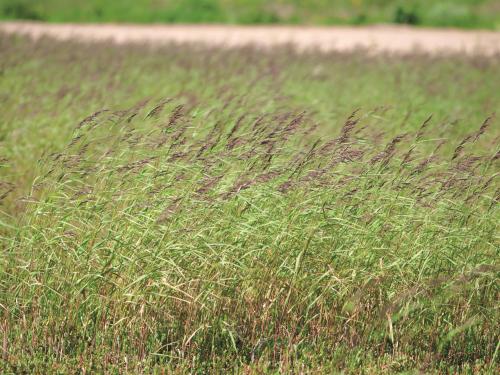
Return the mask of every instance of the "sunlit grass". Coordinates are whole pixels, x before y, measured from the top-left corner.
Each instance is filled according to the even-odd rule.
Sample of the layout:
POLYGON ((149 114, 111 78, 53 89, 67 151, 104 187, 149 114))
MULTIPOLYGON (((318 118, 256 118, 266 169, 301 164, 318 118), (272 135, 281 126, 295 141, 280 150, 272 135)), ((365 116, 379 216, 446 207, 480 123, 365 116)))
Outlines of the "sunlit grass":
POLYGON ((3 337, 2 368, 7 372, 180 372, 359 372, 360 368, 372 373, 420 370, 426 372, 494 372, 498 364, 498 121, 493 113, 499 103, 497 58, 367 58, 361 53, 349 55, 297 55, 286 49, 265 53, 252 50, 216 51, 178 45, 154 52, 140 47, 87 46, 43 41, 36 43, 4 36, 2 42, 0 96, 2 100, 2 182, 1 329, 3 337))
POLYGON ((155 1, 135 0, 108 1, 96 0, 71 0, 71 6, 64 0, 47 0, 41 1, 19 0, 0 0, 0 19, 18 19, 54 22, 114 22, 137 23, 219 23, 242 24, 288 24, 327 25, 336 24, 347 25, 399 23, 424 26, 494 29, 500 28, 498 0, 440 0, 432 1, 410 0, 233 0, 159 0, 155 1))

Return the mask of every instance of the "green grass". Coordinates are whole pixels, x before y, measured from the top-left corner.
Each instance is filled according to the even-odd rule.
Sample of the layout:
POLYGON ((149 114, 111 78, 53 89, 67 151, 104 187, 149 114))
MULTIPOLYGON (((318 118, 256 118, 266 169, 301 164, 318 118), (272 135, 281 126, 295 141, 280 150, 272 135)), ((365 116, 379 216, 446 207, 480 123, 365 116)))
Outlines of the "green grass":
POLYGON ((383 23, 404 23, 427 26, 500 29, 500 0, 333 0, 155 0, 122 0, 118 1, 98 0, 45 0, 41 1, 25 0, 0 0, 0 19, 30 19, 54 22, 99 22, 180 23, 227 23, 260 24, 264 23, 311 24, 360 24, 383 23))
POLYGON ((298 55, 284 48, 269 52, 246 49, 227 51, 175 45, 153 50, 137 46, 88 45, 0 36, 0 175, 1 217, 0 289, 1 365, 2 373, 143 373, 309 372, 386 373, 423 371, 427 373, 494 373, 499 363, 498 277, 499 123, 494 114, 500 104, 498 57, 368 57, 362 53, 298 55))

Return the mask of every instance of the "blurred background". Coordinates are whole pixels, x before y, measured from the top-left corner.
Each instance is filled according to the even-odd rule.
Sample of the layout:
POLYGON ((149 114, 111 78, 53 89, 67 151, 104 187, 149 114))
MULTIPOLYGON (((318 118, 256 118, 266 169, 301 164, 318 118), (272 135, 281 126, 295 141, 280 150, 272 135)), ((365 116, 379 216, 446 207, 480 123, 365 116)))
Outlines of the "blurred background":
POLYGON ((21 19, 54 22, 113 22, 136 23, 219 23, 242 24, 294 24, 317 25, 358 25, 388 23, 441 27, 475 28, 495 30, 500 30, 500 0, 326 0, 97 0, 0 0, 0 18, 6 20, 21 19))

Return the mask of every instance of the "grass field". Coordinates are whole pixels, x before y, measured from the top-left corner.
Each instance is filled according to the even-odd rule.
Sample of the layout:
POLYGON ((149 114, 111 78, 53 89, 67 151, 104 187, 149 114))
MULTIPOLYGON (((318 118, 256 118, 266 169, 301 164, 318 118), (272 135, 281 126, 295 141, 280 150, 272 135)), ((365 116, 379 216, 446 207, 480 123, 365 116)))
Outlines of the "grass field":
POLYGON ((41 1, 25 0, 0 0, 0 18, 9 19, 31 19, 55 22, 131 22, 148 23, 152 22, 165 23, 233 23, 254 24, 267 23, 316 24, 360 24, 383 23, 403 23, 430 26, 500 29, 500 0, 334 0, 147 0, 122 0, 118 1, 96 0, 45 0, 41 1))
POLYGON ((499 142, 500 66, 497 57, 366 56, 362 51, 350 54, 297 54, 284 48, 268 52, 251 50, 211 50, 198 46, 170 46, 153 50, 137 46, 89 45, 42 40, 37 43, 0 34, 0 237, 0 297, 1 367, 3 373, 226 373, 231 371, 248 373, 307 372, 385 373, 421 371, 428 373, 495 373, 500 362, 498 306, 499 294, 499 142))

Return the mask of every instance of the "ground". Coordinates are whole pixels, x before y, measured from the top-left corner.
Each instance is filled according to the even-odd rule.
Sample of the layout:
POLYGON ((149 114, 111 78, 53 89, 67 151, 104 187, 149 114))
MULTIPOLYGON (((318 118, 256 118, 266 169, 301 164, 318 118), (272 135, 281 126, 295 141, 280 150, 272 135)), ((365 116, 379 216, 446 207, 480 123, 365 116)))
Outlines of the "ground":
POLYGON ((444 54, 495 55, 500 53, 500 33, 484 31, 471 31, 416 28, 404 26, 338 27, 262 26, 194 25, 130 25, 96 24, 92 25, 64 24, 51 24, 28 22, 2 22, 0 29, 6 32, 25 35, 35 38, 47 36, 61 40, 100 41, 110 41, 120 44, 140 43, 160 46, 169 43, 202 43, 209 46, 229 48, 250 46, 268 49, 286 45, 302 51, 317 50, 322 52, 363 50, 367 53, 386 53, 409 54, 417 53, 444 54))

